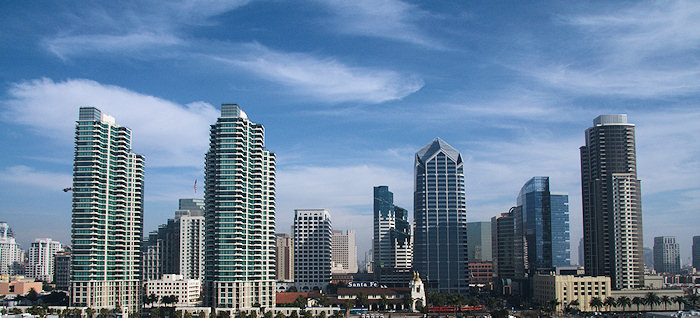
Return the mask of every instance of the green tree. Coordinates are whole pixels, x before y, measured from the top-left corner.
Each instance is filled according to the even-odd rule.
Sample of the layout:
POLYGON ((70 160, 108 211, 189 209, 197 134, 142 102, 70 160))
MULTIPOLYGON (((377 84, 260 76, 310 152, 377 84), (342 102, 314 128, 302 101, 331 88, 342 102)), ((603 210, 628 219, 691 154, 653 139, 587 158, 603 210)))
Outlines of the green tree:
POLYGON ((644 300, 646 304, 650 306, 650 311, 653 311, 655 305, 659 305, 661 301, 660 300, 659 296, 656 293, 652 292, 648 292, 645 297, 644 300))
POLYGON ((603 303, 600 298, 596 297, 594 297, 590 300, 589 305, 592 307, 594 307, 598 310, 596 311, 600 311, 600 307, 604 306, 603 305, 603 303))
POLYGON ((22 314, 22 309, 15 307, 10 309, 10 314, 16 315, 18 314, 22 314))
POLYGON ((275 318, 287 318, 285 314, 281 312, 278 312, 275 316, 275 318))
POLYGON ((613 297, 607 297, 603 302, 604 306, 606 306, 607 307, 609 312, 612 311, 612 307, 616 306, 617 302, 615 298, 613 297))
POLYGON ((550 312, 556 312, 557 310, 557 308, 561 303, 557 298, 550 300, 547 305, 547 309, 548 308, 550 312))
POLYGON ((294 311, 292 311, 289 317, 290 318, 299 318, 299 316, 296 310, 294 311))
POLYGON ((155 307, 157 308, 153 308, 150 312, 150 315, 153 317, 160 317, 160 309, 159 307, 155 307))
POLYGON ((238 318, 247 318, 248 316, 247 312, 243 311, 240 311, 238 315, 238 318))
POLYGON ((672 303, 673 302, 671 298, 668 295, 664 295, 660 297, 660 301, 663 305, 664 303, 664 310, 666 310, 668 309, 668 305, 672 303))
POLYGON ((96 313, 95 309, 88 307, 85 311, 87 315, 88 318, 92 318, 95 313, 96 313))
POLYGON ((328 306, 329 301, 326 295, 322 295, 317 301, 319 305, 319 306, 324 307, 328 306))
POLYGON ((570 301, 568 305, 567 306, 566 311, 570 313, 574 313, 578 311, 579 309, 580 303, 578 299, 573 299, 575 300, 570 301))
POLYGON ((101 308, 99 312, 100 312, 100 316, 105 317, 105 318, 109 315, 110 311, 109 309, 105 308, 101 308))
POLYGON ((302 310, 301 317, 304 318, 313 318, 313 316, 311 312, 306 310, 302 310))
POLYGON ((38 294, 34 288, 31 288, 29 292, 27 293, 26 298, 28 300, 33 304, 39 299, 38 294))
POLYGON ((356 295, 356 300, 355 302, 357 306, 362 307, 366 307, 368 303, 368 299, 367 295, 361 292, 356 295))
POLYGON ((299 295, 295 300, 293 303, 293 306, 296 307, 304 309, 306 306, 307 302, 307 298, 301 295, 299 295))
POLYGON ((193 318, 192 312, 191 314, 189 311, 188 312, 187 310, 184 314, 184 318, 193 318))
POLYGON ((686 298, 687 302, 691 304, 693 309, 697 308, 696 307, 696 304, 699 299, 699 297, 698 295, 691 292, 689 292, 686 296, 686 298))
POLYGON ((402 303, 405 310, 410 310, 413 303, 413 299, 410 293, 405 293, 402 298, 402 303))
POLYGON ((677 296, 673 298, 673 301, 678 304, 679 311, 683 309, 682 304, 685 304, 685 298, 682 296, 677 296))
POLYGON ((618 305, 621 306, 623 311, 626 311, 625 307, 631 307, 632 303, 630 298, 626 296, 620 296, 617 301, 618 305))
POLYGON ((273 312, 269 310, 267 312, 266 310, 263 316, 265 318, 274 318, 273 312))
POLYGON ((386 310, 387 305, 388 307, 388 303, 389 303, 387 298, 386 295, 382 294, 379 301, 379 305, 381 309, 382 310, 386 310))
POLYGON ((228 318, 230 317, 230 313, 227 311, 222 311, 219 316, 222 318, 228 318))
POLYGON ((346 300, 342 305, 342 307, 345 311, 345 316, 348 317, 349 317, 350 311, 353 307, 353 302, 350 300, 346 300))
POLYGON ((636 305, 637 311, 638 312, 640 311, 639 308, 640 305, 644 304, 644 300, 642 298, 638 297, 634 297, 632 300, 632 304, 636 305))
POLYGON ((325 311, 322 311, 319 316, 319 318, 327 318, 327 315, 325 311))
POLYGON ((344 316, 344 314, 340 311, 334 311, 333 315, 331 316, 334 318, 343 318, 344 316))
POLYGON ((182 318, 182 313, 184 313, 180 310, 176 310, 178 311, 175 311, 175 318, 182 318))
POLYGON ((490 308, 491 309, 495 309, 498 304, 498 302, 496 298, 492 297, 488 297, 486 300, 486 307, 490 308))

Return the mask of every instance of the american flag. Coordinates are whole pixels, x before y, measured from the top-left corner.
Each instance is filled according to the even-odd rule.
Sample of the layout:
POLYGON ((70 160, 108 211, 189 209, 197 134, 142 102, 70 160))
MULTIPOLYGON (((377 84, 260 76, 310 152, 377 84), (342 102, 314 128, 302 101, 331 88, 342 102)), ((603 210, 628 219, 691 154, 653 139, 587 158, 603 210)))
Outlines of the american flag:
POLYGON ((196 194, 197 190, 197 178, 194 183, 194 191, 196 194))

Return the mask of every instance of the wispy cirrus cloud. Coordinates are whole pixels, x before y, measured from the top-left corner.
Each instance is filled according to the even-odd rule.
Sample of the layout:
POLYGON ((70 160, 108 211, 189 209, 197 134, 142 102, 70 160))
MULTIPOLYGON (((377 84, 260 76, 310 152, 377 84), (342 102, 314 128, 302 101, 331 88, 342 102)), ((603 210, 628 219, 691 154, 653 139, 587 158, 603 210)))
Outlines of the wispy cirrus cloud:
POLYGON ((42 42, 43 46, 52 53, 64 60, 74 57, 96 54, 131 54, 172 47, 176 45, 186 45, 187 41, 183 39, 182 29, 188 26, 213 24, 212 18, 247 4, 249 0, 230 1, 208 0, 191 0, 163 2, 145 0, 125 5, 113 6, 104 3, 82 4, 67 15, 67 22, 58 34, 45 37, 42 42))
POLYGON ((72 175, 54 172, 40 171, 28 166, 22 165, 17 165, 8 167, 3 170, 0 170, 0 181, 10 184, 20 184, 33 186, 48 190, 60 190, 72 184, 72 175))
POLYGON ((625 4, 617 8, 606 7, 603 13, 560 16, 557 20, 561 26, 570 30, 567 43, 571 52, 570 56, 551 57, 546 61, 539 58, 511 67, 536 79, 548 86, 580 95, 609 95, 627 98, 657 98, 688 95, 699 91, 700 61, 696 58, 700 50, 700 3, 682 0, 662 3, 650 1, 642 2, 630 7, 625 4), (584 51, 586 56, 579 55, 584 51))
POLYGON ((335 25, 335 30, 340 33, 382 38, 414 44, 433 49, 445 49, 444 44, 432 37, 419 26, 419 21, 434 17, 414 4, 410 4, 399 0, 384 0, 378 1, 364 0, 352 1, 332 0, 330 1, 316 1, 331 11, 333 16, 330 20, 331 25, 335 25))
POLYGON ((311 96, 321 100, 332 102, 342 102, 355 101, 371 103, 381 103, 387 101, 400 99, 417 91, 424 86, 423 81, 415 75, 403 74, 389 70, 347 65, 333 58, 319 57, 308 54, 279 52, 270 49, 260 44, 255 43, 240 46, 231 54, 220 54, 209 57, 216 61, 250 72, 261 78, 287 87, 294 94, 311 96))

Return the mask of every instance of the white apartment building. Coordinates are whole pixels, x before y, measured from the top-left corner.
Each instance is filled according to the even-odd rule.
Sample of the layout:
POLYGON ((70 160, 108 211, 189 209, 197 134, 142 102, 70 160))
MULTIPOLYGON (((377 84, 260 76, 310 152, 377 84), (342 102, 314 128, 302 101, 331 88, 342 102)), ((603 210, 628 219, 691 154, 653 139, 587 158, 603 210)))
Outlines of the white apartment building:
POLYGON ((332 267, 331 269, 332 273, 357 273, 358 269, 357 256, 356 235, 354 230, 347 230, 344 235, 342 230, 332 230, 332 267))
POLYGON ((22 262, 23 258, 23 253, 15 239, 11 229, 6 222, 0 222, 0 275, 11 275, 20 274, 16 272, 18 267, 22 262))
POLYGON ((294 280, 298 290, 302 292, 310 291, 315 289, 324 290, 331 281, 332 227, 330 212, 325 209, 296 209, 293 226, 294 254, 295 259, 294 280))
POLYGON ((26 271, 26 276, 31 277, 46 282, 52 282, 54 277, 54 267, 55 255, 64 247, 61 243, 48 238, 39 238, 32 243, 29 252, 29 257, 28 267, 26 271))
POLYGON ((204 277, 205 233, 205 221, 203 215, 182 215, 179 219, 179 251, 180 273, 186 279, 195 279, 203 281, 204 277))
POLYGON ((165 274, 160 280, 150 280, 146 282, 146 296, 153 294, 160 300, 151 306, 165 306, 159 301, 165 296, 176 296, 178 300, 176 303, 168 306, 194 307, 201 304, 200 296, 201 292, 201 281, 197 279, 186 279, 183 275, 171 274, 165 274))

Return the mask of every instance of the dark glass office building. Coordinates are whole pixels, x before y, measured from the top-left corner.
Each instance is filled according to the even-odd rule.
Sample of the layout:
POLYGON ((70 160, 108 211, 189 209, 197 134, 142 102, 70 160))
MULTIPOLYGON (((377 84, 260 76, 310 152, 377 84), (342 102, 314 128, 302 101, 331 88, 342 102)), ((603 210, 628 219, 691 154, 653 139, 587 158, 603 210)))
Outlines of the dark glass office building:
POLYGON ((549 177, 533 177, 522 187, 517 200, 517 204, 522 207, 522 230, 526 241, 528 269, 532 275, 535 271, 548 272, 558 266, 570 266, 570 248, 568 194, 555 194, 550 192, 549 183, 549 177))
POLYGON ((415 223, 414 240, 414 267, 426 284, 426 288, 435 291, 453 293, 467 293, 469 289, 468 283, 466 217, 466 211, 463 161, 460 153, 438 137, 415 154, 414 219, 415 223))

